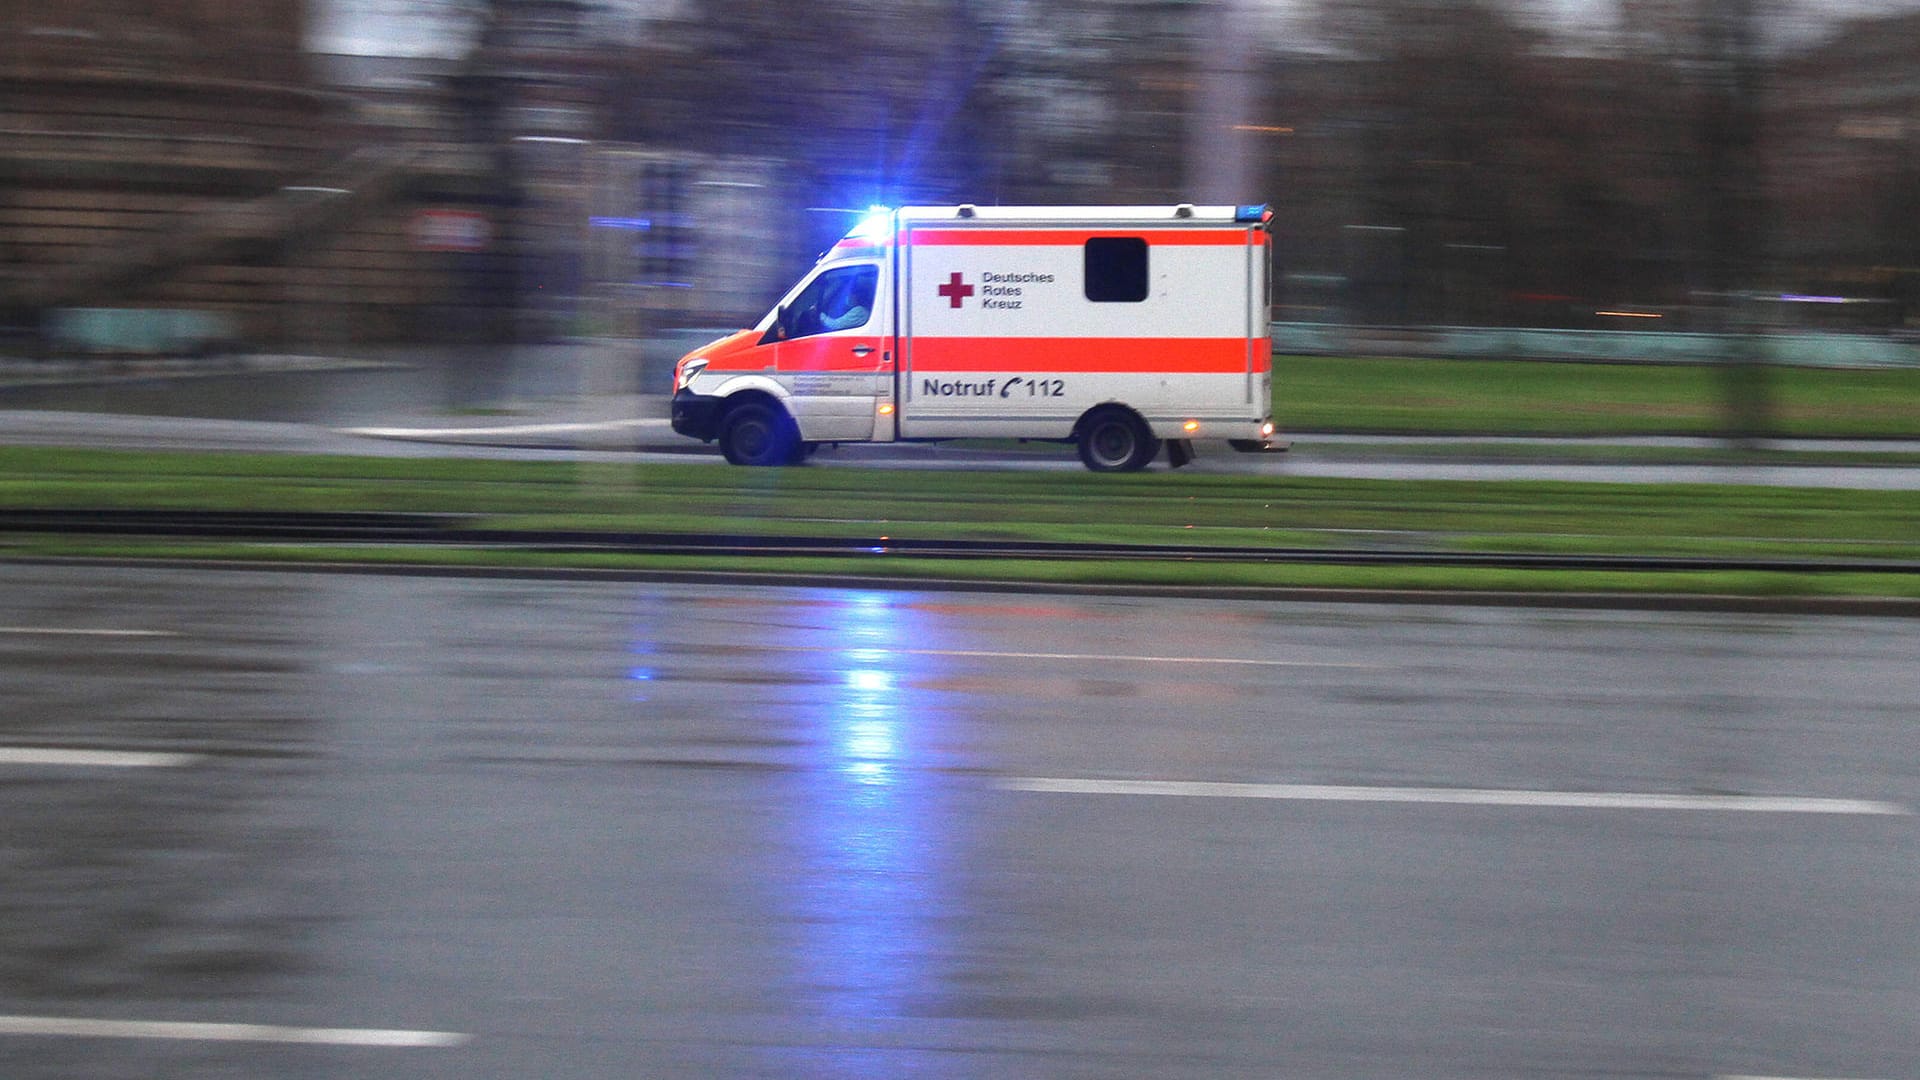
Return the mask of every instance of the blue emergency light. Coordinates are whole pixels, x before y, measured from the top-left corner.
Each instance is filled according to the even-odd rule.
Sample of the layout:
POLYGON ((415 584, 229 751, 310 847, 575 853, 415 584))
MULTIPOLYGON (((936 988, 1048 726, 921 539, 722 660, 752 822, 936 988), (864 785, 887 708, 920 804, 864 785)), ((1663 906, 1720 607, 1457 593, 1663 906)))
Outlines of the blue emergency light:
POLYGON ((892 214, 888 207, 875 205, 869 207, 865 215, 848 235, 849 237, 876 242, 884 241, 890 235, 892 214))
POLYGON ((1234 220, 1239 223, 1263 223, 1271 219, 1272 212, 1270 207, 1266 204, 1254 204, 1250 205, 1241 205, 1236 207, 1234 220))

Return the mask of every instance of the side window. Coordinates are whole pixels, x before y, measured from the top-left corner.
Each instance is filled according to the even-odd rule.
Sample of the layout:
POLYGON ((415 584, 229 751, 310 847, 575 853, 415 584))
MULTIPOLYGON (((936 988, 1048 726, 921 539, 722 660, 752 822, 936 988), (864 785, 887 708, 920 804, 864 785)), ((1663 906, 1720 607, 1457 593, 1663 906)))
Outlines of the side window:
POLYGON ((795 338, 864 326, 870 320, 878 281, 878 266, 864 265, 830 270, 820 275, 788 306, 789 334, 795 338))
POLYGON ((1090 302, 1142 302, 1148 295, 1148 245, 1144 237, 1095 237, 1085 243, 1085 295, 1090 302))

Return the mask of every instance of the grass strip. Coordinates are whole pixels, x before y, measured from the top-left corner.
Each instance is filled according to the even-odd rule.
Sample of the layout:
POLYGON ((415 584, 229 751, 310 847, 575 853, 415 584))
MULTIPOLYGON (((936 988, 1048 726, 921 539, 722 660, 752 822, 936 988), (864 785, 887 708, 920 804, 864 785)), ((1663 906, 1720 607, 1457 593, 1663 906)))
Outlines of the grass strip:
POLYGON ((1920 492, 1711 485, 1655 485, 1525 481, 1484 482, 1228 476, 1163 472, 1108 477, 1077 472, 1017 473, 814 468, 754 470, 699 464, 580 465, 572 463, 123 452, 0 447, 0 506, 431 512, 480 515, 490 524, 666 531, 769 533, 832 536, 1000 536, 1015 539, 1250 543, 1269 535, 1286 543, 1327 531, 1427 537, 1476 534, 1609 537, 1654 542, 1667 538, 1920 545, 1920 492))
MULTIPOLYGON (((1713 437, 1725 430, 1728 411, 1726 369, 1706 365, 1573 363, 1280 355, 1273 360, 1274 414, 1282 432, 1328 431, 1392 434, 1587 436, 1674 435, 1713 437)), ((1773 437, 1920 438, 1920 368, 1844 369, 1771 366, 1765 369, 1773 437)))
MULTIPOLYGON (((981 538, 1067 542, 1232 544, 1246 546, 1751 557, 1920 559, 1920 492, 1693 485, 1361 480, 1157 473, 1107 477, 1075 472, 1019 473, 810 468, 747 471, 708 464, 599 464, 0 448, 0 506, 15 508, 129 508, 436 512, 468 515, 476 527, 931 539, 981 538)), ((968 562, 877 557, 825 562, 854 572, 1025 581, 1092 580, 1126 582, 1464 589, 1704 591, 1911 596, 1911 575, 1564 572, 1468 568, 1296 567, 1142 563, 968 562)), ((755 571, 815 567, 817 560, 672 559, 655 562, 592 554, 536 556, 521 552, 303 548, 220 546, 272 558, 339 557, 415 562, 449 558, 502 565, 653 565, 755 571)), ((43 553, 101 551, 98 543, 21 537, 12 550, 43 553)), ((112 551, 181 552, 215 549, 114 542, 112 551)))
POLYGON ((1845 443, 1834 449, 1762 447, 1750 450, 1721 446, 1665 446, 1465 440, 1386 444, 1322 441, 1308 434, 1295 442, 1294 456, 1319 461, 1410 461, 1485 463, 1513 465, 1585 465, 1793 467, 1908 468, 1920 466, 1920 442, 1913 451, 1850 450, 1845 443))

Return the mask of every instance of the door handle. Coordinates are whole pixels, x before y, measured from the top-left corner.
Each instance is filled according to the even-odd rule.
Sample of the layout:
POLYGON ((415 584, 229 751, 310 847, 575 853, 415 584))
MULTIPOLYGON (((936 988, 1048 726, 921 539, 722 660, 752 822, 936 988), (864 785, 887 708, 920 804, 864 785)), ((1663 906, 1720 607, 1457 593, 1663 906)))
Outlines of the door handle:
POLYGON ((854 346, 851 350, 854 355, 862 357, 867 356, 876 351, 874 347, 862 344, 854 346))

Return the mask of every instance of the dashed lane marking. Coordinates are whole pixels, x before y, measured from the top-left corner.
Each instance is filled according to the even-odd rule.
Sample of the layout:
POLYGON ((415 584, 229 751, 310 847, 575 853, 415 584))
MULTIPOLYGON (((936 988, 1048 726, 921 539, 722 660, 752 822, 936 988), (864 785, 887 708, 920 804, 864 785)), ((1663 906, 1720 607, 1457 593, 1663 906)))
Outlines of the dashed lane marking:
POLYGON ((0 635, 35 636, 141 637, 175 637, 180 636, 176 631, 158 630, 101 628, 74 628, 11 626, 0 626, 0 635))
POLYGON ((1000 785, 1007 789, 1034 792, 1107 795, 1147 795, 1332 802, 1406 803, 1548 808, 1704 811, 1729 811, 1759 813, 1891 816, 1910 816, 1912 811, 1897 803, 1866 800, 1785 796, 1701 795, 1654 793, 1569 792, 1560 791, 1346 786, 1181 781, 1030 778, 1008 778, 1000 785))
POLYGON ((470 1041, 471 1036, 455 1032, 338 1028, 312 1028, 249 1024, 137 1021, 21 1016, 0 1016, 0 1035, 272 1043, 399 1048, 455 1047, 470 1041))
POLYGON ((25 747, 0 747, 0 765, 120 768, 180 767, 199 761, 199 756, 194 754, 25 747))
POLYGON ((945 649, 846 646, 842 647, 757 645, 746 648, 751 651, 788 652, 830 652, 879 657, 891 655, 964 658, 1155 663, 1201 665, 1271 667, 1308 667, 1354 669, 1370 669, 1381 665, 1345 662, 1251 658, 1132 655, 945 649))
POLYGON ((656 419, 625 419, 599 422, 559 422, 459 428, 411 427, 360 427, 340 429, 347 434, 377 438, 412 439, 455 438, 473 438, 495 436, 548 435, 612 431, 666 426, 667 421, 656 419))
POLYGON ((1005 659, 1074 660, 1236 666, 1367 668, 1375 665, 1354 663, 1250 658, 1165 656, 962 650, 907 649, 894 651, 915 655, 1005 659))
MULTIPOLYGON (((1717 1076, 1713 1080, 1822 1080, 1822 1078, 1794 1077, 1766 1076, 1722 1074, 1717 1076)), ((1838 1078, 1824 1078, 1824 1080, 1838 1080, 1838 1078)))

